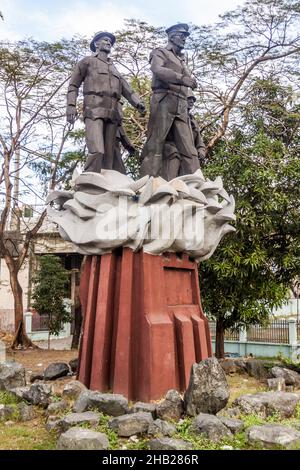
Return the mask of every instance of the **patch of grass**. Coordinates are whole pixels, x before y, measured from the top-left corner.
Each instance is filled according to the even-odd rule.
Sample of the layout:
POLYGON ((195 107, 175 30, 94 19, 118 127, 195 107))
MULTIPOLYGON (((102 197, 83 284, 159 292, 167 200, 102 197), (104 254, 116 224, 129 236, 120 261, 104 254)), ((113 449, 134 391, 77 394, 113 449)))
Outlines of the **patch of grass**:
POLYGON ((255 378, 247 375, 235 375, 231 376, 226 376, 230 390, 230 396, 228 406, 231 406, 233 401, 241 395, 258 393, 259 392, 266 391, 266 386, 259 381, 255 378))
POLYGON ((300 373, 300 363, 299 358, 300 360, 300 354, 297 361, 295 361, 285 356, 281 353, 280 352, 277 356, 277 360, 279 360, 282 364, 283 365, 287 366, 287 367, 300 373))
POLYGON ((130 450, 146 450, 148 449, 147 444, 148 440, 146 440, 142 438, 140 438, 139 442, 137 442, 127 441, 125 444, 127 449, 130 450))
POLYGON ((0 391, 0 404, 9 405, 13 405, 18 403, 21 401, 18 397, 11 393, 6 391, 0 391))
POLYGON ((192 445, 194 450, 221 450, 225 446, 229 446, 235 449, 239 449, 248 448, 246 441, 245 433, 241 432, 241 433, 226 437, 216 442, 212 441, 203 434, 198 435, 192 432, 190 429, 192 422, 192 418, 186 418, 176 425, 176 433, 173 437, 177 439, 182 439, 188 442, 192 445))
POLYGON ((119 437, 118 437, 117 433, 110 428, 108 426, 108 422, 111 418, 112 417, 99 412, 98 410, 93 410, 98 412, 100 416, 100 419, 99 423, 96 427, 91 425, 87 423, 85 423, 79 426, 88 429, 92 429, 98 432, 104 433, 107 437, 109 441, 109 449, 114 450, 119 449, 120 447, 119 437))
POLYGON ((270 423, 282 423, 282 419, 278 413, 274 413, 274 414, 264 418, 256 414, 242 415, 240 415, 239 419, 243 420, 246 429, 247 428, 252 426, 261 425, 262 425, 270 423))
POLYGON ((46 430, 38 420, 24 423, 18 423, 8 426, 3 423, 0 423, 0 450, 50 450, 55 448, 56 444, 56 436, 51 433, 48 433, 46 430))
POLYGON ((294 418, 297 418, 295 419, 300 420, 300 404, 299 402, 296 406, 294 414, 294 418))

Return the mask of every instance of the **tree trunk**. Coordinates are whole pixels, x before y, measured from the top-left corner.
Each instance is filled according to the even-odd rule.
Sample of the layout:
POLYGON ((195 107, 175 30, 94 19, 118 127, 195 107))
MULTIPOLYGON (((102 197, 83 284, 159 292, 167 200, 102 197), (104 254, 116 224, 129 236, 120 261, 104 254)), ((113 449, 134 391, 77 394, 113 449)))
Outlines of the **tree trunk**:
POLYGON ((219 359, 223 359, 225 357, 224 342, 224 335, 225 331, 224 329, 223 320, 221 319, 217 319, 216 326, 216 333, 215 352, 215 357, 219 359))
POLYGON ((23 293, 22 288, 18 280, 18 271, 12 263, 9 264, 10 278, 10 283, 14 299, 15 323, 15 335, 11 346, 13 350, 19 346, 25 348, 32 347, 36 347, 27 335, 25 325, 23 313, 23 293))
POLYGON ((76 308, 75 309, 75 316, 74 314, 75 320, 74 331, 72 341, 71 349, 78 349, 79 345, 80 335, 81 331, 82 319, 82 315, 81 306, 80 306, 76 308))

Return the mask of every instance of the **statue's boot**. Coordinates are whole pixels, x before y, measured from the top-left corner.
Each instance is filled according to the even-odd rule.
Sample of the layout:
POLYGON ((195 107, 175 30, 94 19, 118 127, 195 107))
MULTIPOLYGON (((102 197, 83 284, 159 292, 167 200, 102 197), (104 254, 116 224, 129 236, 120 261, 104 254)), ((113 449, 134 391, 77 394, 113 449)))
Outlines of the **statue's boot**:
POLYGON ((100 173, 103 166, 104 153, 93 153, 93 154, 89 154, 86 161, 84 169, 84 172, 93 172, 100 173))

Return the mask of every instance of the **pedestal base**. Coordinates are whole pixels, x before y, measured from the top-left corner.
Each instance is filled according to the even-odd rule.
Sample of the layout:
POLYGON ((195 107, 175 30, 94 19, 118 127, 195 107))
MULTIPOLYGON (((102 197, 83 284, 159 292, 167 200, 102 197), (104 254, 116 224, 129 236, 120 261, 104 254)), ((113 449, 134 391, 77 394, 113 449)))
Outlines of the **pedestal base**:
POLYGON ((208 322, 202 311, 200 299, 197 264, 184 255, 169 253, 159 256, 150 255, 141 251, 135 254, 129 247, 100 256, 88 256, 83 269, 80 288, 84 319, 83 334, 81 340, 78 379, 91 389, 104 392, 121 393, 129 399, 147 401, 162 398, 169 389, 183 391, 187 388, 192 364, 200 361, 212 355, 208 322))

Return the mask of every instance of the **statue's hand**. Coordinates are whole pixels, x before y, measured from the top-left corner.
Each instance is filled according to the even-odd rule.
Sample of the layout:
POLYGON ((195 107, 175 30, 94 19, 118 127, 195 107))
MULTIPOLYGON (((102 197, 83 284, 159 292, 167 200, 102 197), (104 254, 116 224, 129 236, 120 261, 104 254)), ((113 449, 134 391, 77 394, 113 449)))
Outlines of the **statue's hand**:
POLYGON ((69 105, 67 108, 67 112, 66 114, 67 118, 67 122, 71 124, 74 124, 77 116, 76 107, 74 106, 69 105))
POLYGON ((67 122, 71 124, 74 124, 76 119, 76 114, 68 114, 67 117, 67 122))
POLYGON ((146 108, 143 102, 139 102, 137 106, 137 110, 139 111, 142 116, 145 116, 146 112, 146 108))
POLYGON ((184 85, 192 89, 198 88, 197 87, 197 82, 195 78, 188 76, 184 76, 182 80, 183 84, 184 85))

